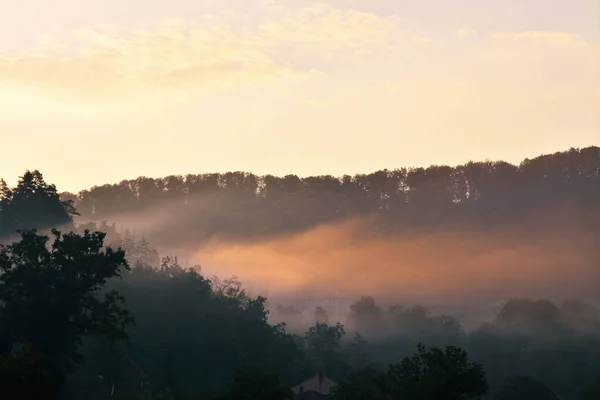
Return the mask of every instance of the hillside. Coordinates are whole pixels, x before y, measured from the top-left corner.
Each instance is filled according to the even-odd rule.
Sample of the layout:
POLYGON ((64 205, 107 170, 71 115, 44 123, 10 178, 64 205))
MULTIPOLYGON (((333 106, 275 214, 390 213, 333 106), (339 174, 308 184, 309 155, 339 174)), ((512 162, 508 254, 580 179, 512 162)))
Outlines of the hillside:
POLYGON ((81 221, 115 220, 144 232, 153 240, 168 244, 205 240, 213 236, 246 239, 302 231, 318 225, 355 217, 372 217, 373 224, 380 229, 406 230, 447 228, 461 228, 467 226, 498 226, 520 222, 533 217, 538 224, 572 223, 596 230, 598 226, 598 205, 600 201, 600 148, 592 146, 526 159, 517 166, 501 161, 469 162, 456 167, 434 165, 427 168, 402 168, 352 176, 315 176, 303 178, 293 175, 282 177, 260 176, 245 172, 212 173, 158 178, 141 177, 112 185, 96 186, 76 194, 62 193, 63 200, 73 200, 81 221))

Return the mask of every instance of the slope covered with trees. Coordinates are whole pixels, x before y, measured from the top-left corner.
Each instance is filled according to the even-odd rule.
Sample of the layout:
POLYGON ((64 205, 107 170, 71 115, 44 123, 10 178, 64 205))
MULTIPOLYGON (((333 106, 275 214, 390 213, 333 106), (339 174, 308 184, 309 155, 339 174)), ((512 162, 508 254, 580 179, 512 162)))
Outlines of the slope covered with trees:
POLYGON ((63 193, 62 198, 73 203, 84 221, 112 219, 118 215, 141 216, 159 224, 164 235, 147 238, 169 245, 192 241, 197 242, 212 235, 245 238, 305 229, 320 224, 353 216, 376 216, 381 227, 399 229, 454 227, 472 225, 496 225, 520 221, 525 216, 541 216, 540 221, 550 224, 567 215, 571 221, 584 224, 592 229, 600 225, 595 211, 600 203, 600 148, 592 146, 526 159, 518 166, 503 162, 470 162, 456 167, 440 166, 386 170, 352 176, 317 176, 302 178, 292 174, 284 177, 260 176, 245 172, 236 172, 175 176, 158 179, 142 177, 112 185, 96 186, 77 194, 63 193))

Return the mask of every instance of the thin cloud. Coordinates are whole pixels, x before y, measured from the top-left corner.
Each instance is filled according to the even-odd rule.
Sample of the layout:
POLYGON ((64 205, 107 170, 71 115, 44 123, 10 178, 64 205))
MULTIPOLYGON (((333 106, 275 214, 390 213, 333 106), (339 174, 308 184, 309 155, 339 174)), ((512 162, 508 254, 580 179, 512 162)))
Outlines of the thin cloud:
POLYGON ((288 14, 280 21, 269 21, 261 25, 260 29, 265 38, 273 45, 298 45, 313 46, 327 50, 340 50, 346 48, 362 48, 396 40, 410 32, 402 27, 404 21, 397 16, 381 17, 375 14, 362 12, 354 10, 340 10, 324 4, 305 8, 299 12, 288 14))
POLYGON ((231 86, 244 86, 291 78, 304 78, 311 75, 318 67, 295 66, 277 56, 277 47, 298 45, 312 52, 352 49, 358 50, 391 40, 401 22, 397 17, 384 18, 368 13, 313 6, 284 16, 278 21, 269 21, 254 27, 232 27, 213 15, 202 16, 198 22, 170 19, 152 29, 140 30, 121 30, 108 26, 98 26, 79 30, 73 33, 78 47, 68 46, 49 36, 39 37, 40 50, 36 53, 19 54, 0 58, 0 84, 34 85, 41 90, 49 90, 82 98, 98 100, 137 96, 141 98, 158 90, 161 94, 170 91, 189 93, 231 86))
POLYGON ((260 47, 241 35, 237 35, 225 27, 211 27, 179 25, 170 21, 152 30, 126 31, 99 28, 87 29, 75 32, 76 37, 82 45, 74 54, 62 55, 55 53, 29 54, 0 59, 0 80, 71 93, 80 97, 111 98, 159 89, 183 89, 189 91, 231 84, 245 84, 263 81, 267 79, 290 77, 298 73, 290 67, 276 61, 260 47))
POLYGON ((566 32, 536 31, 526 31, 524 32, 496 32, 491 34, 491 37, 495 39, 500 39, 516 41, 541 41, 552 44, 574 45, 581 47, 586 46, 589 44, 577 35, 572 33, 566 32))
POLYGON ((463 38, 476 36, 477 35, 477 31, 473 29, 469 28, 461 28, 456 31, 456 35, 459 37, 463 38))

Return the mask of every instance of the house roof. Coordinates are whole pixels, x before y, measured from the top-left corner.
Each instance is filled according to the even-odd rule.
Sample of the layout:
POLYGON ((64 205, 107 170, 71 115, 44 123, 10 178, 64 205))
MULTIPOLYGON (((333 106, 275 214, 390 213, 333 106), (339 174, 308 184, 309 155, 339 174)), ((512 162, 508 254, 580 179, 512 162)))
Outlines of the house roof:
POLYGON ((298 395, 302 386, 306 392, 314 391, 318 393, 327 395, 332 391, 330 390, 338 384, 328 377, 321 374, 317 374, 310 378, 293 387, 292 391, 298 395))

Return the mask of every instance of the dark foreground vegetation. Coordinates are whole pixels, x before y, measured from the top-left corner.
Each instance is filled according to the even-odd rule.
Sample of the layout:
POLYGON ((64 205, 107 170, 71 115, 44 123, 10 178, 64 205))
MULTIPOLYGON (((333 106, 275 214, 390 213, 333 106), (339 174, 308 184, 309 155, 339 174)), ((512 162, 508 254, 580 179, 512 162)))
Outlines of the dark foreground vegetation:
MULTIPOLYGON (((237 280, 204 276, 199 266, 184 268, 176 258, 161 257, 148 240, 118 233, 114 225, 93 222, 124 213, 166 213, 164 233, 173 228, 170 240, 193 240, 178 236, 177 224, 205 239, 214 234, 248 236, 303 229, 312 224, 362 214, 386 214, 378 223, 385 229, 428 229, 447 224, 503 223, 536 210, 564 210, 596 239, 600 230, 600 153, 596 146, 527 160, 518 167, 503 163, 471 163, 464 166, 377 172, 367 176, 336 178, 259 177, 242 173, 167 178, 163 181, 144 178, 85 191, 76 196, 60 195, 37 171, 25 173, 14 189, 0 183, 0 276, 0 399, 164 399, 281 400, 294 398, 290 389, 314 375, 338 382, 329 399, 366 400, 559 399, 600 399, 600 321, 595 307, 582 300, 568 300, 559 305, 545 299, 509 299, 495 318, 467 333, 454 317, 432 314, 425 307, 410 305, 380 306, 373 297, 359 298, 350 310, 351 328, 330 320, 325 309, 318 308, 304 333, 289 332, 284 323, 270 324, 267 299, 248 294, 237 280)), ((298 312, 292 305, 278 305, 276 314, 283 322, 298 312)))

